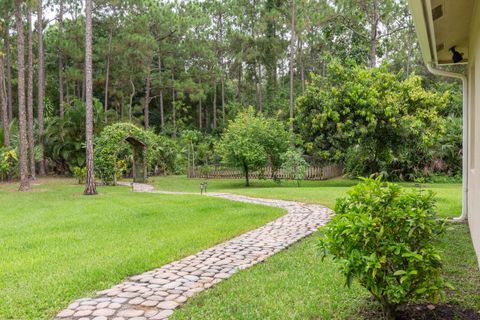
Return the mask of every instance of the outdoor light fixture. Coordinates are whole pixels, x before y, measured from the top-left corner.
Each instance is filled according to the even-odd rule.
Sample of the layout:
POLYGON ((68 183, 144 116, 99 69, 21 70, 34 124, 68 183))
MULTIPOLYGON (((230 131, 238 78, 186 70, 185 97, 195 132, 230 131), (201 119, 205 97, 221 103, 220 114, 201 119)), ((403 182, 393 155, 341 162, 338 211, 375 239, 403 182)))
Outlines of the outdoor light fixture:
POLYGON ((463 59, 463 53, 456 51, 455 46, 454 46, 449 49, 452 53, 452 59, 454 63, 457 63, 462 61, 463 59))

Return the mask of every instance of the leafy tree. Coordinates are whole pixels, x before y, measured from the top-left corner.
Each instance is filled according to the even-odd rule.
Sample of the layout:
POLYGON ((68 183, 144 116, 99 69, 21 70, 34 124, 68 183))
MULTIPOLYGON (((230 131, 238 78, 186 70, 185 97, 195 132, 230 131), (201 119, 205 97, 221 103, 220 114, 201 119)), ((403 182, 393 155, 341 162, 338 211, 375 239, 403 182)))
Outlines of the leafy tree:
POLYGON ((218 144, 217 149, 222 158, 222 160, 226 165, 238 168, 244 171, 246 182, 246 186, 249 186, 249 173, 260 168, 270 164, 274 170, 281 165, 280 156, 287 150, 289 141, 289 133, 285 130, 284 125, 276 120, 265 117, 261 114, 256 115, 252 107, 243 112, 239 113, 235 119, 229 123, 218 144))
POLYGON ((436 139, 444 130, 443 122, 438 111, 444 108, 446 97, 423 89, 419 76, 411 76, 402 81, 401 74, 390 73, 385 66, 373 69, 368 69, 361 67, 345 67, 336 62, 331 62, 329 68, 328 78, 314 77, 305 94, 297 100, 299 115, 296 120, 299 131, 305 142, 306 151, 318 161, 346 163, 346 172, 355 176, 377 173, 396 178, 413 179, 429 166, 432 159, 431 149, 436 143, 436 139))

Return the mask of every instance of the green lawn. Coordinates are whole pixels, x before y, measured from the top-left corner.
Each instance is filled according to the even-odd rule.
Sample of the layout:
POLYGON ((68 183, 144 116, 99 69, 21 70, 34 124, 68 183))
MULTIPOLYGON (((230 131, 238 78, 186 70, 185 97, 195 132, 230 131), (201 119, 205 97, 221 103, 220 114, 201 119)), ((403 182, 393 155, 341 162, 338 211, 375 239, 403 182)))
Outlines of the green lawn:
POLYGON ((93 295, 95 290, 107 288, 128 276, 146 271, 194 253, 261 225, 283 214, 283 210, 197 196, 170 196, 166 195, 133 193, 126 187, 99 187, 100 196, 88 197, 82 195, 82 187, 74 184, 74 180, 60 179, 43 180, 28 193, 16 193, 17 184, 0 184, 0 222, 0 319, 48 319, 76 298, 93 295))
MULTIPOLYGON (((317 245, 321 232, 270 258, 268 261, 238 273, 228 280, 196 296, 187 302, 186 306, 174 313, 172 320, 191 319, 206 319, 215 320, 220 319, 251 320, 282 319, 286 320, 323 319, 365 319, 362 315, 362 311, 368 308, 380 308, 370 300, 368 292, 355 283, 350 290, 344 286, 345 281, 338 264, 329 259, 322 261, 317 245)), ((480 277, 467 226, 460 224, 450 226, 446 236, 439 245, 443 253, 445 267, 443 273, 456 289, 448 292, 447 303, 459 303, 464 307, 480 310, 480 277)))
MULTIPOLYGON (((195 297, 183 308, 174 314, 173 319, 338 319, 362 319, 361 310, 378 307, 370 301, 368 292, 355 284, 352 289, 345 288, 339 265, 328 259, 322 262, 317 245, 320 232, 316 236, 312 236, 287 250, 252 268, 241 272, 212 289, 195 297)), ((480 276, 467 225, 463 224, 451 224, 446 235, 438 245, 443 252, 444 262, 444 275, 456 289, 449 291, 447 301, 480 311, 480 276)), ((251 187, 245 188, 242 180, 233 179, 215 180, 208 180, 209 192, 229 192, 251 196, 300 201, 310 203, 317 203, 333 207, 337 198, 345 195, 348 189, 359 181, 354 180, 336 179, 325 181, 304 181, 299 189, 294 182, 285 182, 279 185, 271 181, 254 180, 251 187)), ((459 216, 461 209, 461 184, 426 184, 421 187, 432 190, 437 194, 439 215, 443 217, 459 216)), ((173 191, 198 191, 201 180, 177 176, 153 178, 151 182, 157 189, 173 191)), ((411 183, 401 183, 405 187, 417 187, 411 183)))
MULTIPOLYGON (((297 187, 296 182, 290 181, 284 181, 280 185, 270 180, 251 180, 251 187, 245 188, 243 179, 209 179, 208 182, 208 191, 213 192, 228 192, 250 196, 276 199, 291 200, 309 203, 318 203, 333 208, 335 204, 335 200, 339 197, 345 196, 348 189, 360 181, 355 180, 341 179, 335 179, 323 181, 305 181, 301 183, 301 187, 297 187)), ((460 215, 461 211, 461 184, 449 183, 451 184, 425 184, 420 186, 433 191, 437 194, 439 215, 443 217, 452 217, 460 215)), ((195 179, 189 179, 184 176, 169 176, 167 177, 155 177, 150 179, 152 184, 159 190, 170 191, 199 192, 199 188, 200 182, 205 180, 195 179)), ((412 183, 401 183, 406 187, 417 187, 412 183)))
MULTIPOLYGON (((82 187, 67 179, 41 180, 31 193, 15 193, 16 184, 0 184, 0 200, 2 204, 0 230, 0 319, 48 319, 76 298, 93 295, 95 290, 107 288, 121 281, 129 275, 141 273, 213 245, 260 225, 283 214, 282 210, 205 197, 132 193, 126 187, 99 187, 100 197, 86 197, 82 195, 82 187)), ((174 319, 360 319, 359 310, 372 307, 365 290, 356 285, 351 289, 344 288, 344 280, 337 264, 328 259, 321 261, 317 246, 321 231, 253 268, 242 271, 211 289, 198 295, 174 314, 174 319)), ((446 236, 438 245, 444 253, 445 275, 456 288, 448 293, 448 302, 480 310, 480 275, 466 225, 458 224, 450 227, 446 236)), ((238 193, 251 196, 292 200, 323 204, 332 207, 337 197, 342 196, 358 181, 338 179, 320 182, 304 182, 299 189, 292 181, 278 185, 270 181, 253 181, 253 187, 243 188, 243 180, 209 180, 209 191, 238 193)), ((461 212, 461 186, 457 184, 432 184, 423 186, 434 191, 439 195, 438 209, 442 216, 455 216, 461 212)), ((161 190, 198 192, 200 181, 177 177, 153 177, 150 182, 161 190)))

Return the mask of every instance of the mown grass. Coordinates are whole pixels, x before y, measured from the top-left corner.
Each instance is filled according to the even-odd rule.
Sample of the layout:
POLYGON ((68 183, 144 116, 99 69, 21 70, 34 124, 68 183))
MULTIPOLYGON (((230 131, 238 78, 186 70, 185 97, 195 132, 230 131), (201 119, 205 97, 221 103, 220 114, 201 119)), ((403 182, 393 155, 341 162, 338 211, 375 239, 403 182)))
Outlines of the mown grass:
MULTIPOLYGON (((317 245, 321 236, 320 232, 259 265, 236 274, 230 279, 195 297, 183 308, 174 314, 173 319, 343 319, 362 319, 364 310, 368 308, 380 308, 369 299, 370 294, 356 283, 351 289, 344 286, 344 279, 339 265, 328 258, 322 261, 317 245)), ((444 260, 443 274, 455 289, 448 291, 447 302, 480 311, 480 275, 467 224, 453 224, 448 227, 446 235, 438 244, 444 260)), ((232 179, 208 180, 209 192, 229 192, 251 196, 300 201, 308 203, 317 203, 333 207, 337 198, 344 196, 350 187, 359 182, 355 180, 337 179, 325 181, 304 181, 299 188, 294 182, 286 181, 279 185, 271 181, 254 180, 251 187, 245 188, 242 180, 232 179)), ((441 217, 451 217, 459 215, 461 211, 461 184, 424 184, 419 187, 434 191, 437 195, 437 209, 441 217)), ((153 183, 158 189, 174 191, 197 191, 202 180, 176 176, 154 178, 153 183)), ((420 186, 410 183, 401 183, 405 187, 417 188, 420 186)))
POLYGON ((124 187, 99 187, 100 196, 82 196, 83 188, 66 179, 40 180, 29 193, 16 192, 17 184, 0 184, 0 201, 2 208, 0 212, 0 319, 49 319, 76 298, 93 295, 94 291, 112 286, 128 276, 146 271, 206 248, 261 225, 283 214, 283 210, 197 196, 176 196, 134 193, 124 187))
MULTIPOLYGON (((151 183, 159 190, 171 191, 200 192, 200 182, 204 181, 208 182, 208 191, 213 192, 227 192, 256 197, 298 201, 306 203, 318 203, 333 208, 337 198, 345 196, 348 189, 359 182, 358 180, 342 179, 334 179, 323 181, 303 181, 299 188, 295 181, 284 181, 280 184, 276 183, 271 180, 252 180, 250 188, 245 187, 243 179, 211 179, 207 180, 195 179, 189 179, 184 176, 169 176, 167 177, 157 177, 151 178, 151 183)), ((412 183, 400 183, 405 187, 412 188, 416 188, 420 187, 424 189, 431 190, 437 194, 438 214, 442 217, 452 217, 460 215, 461 211, 461 184, 456 183, 434 184, 425 184, 419 185, 412 183)))
MULTIPOLYGON (((174 313, 172 320, 189 319, 201 320, 233 319, 237 320, 290 319, 365 319, 363 311, 370 308, 379 309, 379 305, 372 301, 368 292, 356 283, 350 288, 345 286, 345 280, 341 272, 340 265, 328 258, 323 261, 319 253, 318 244, 322 232, 318 233, 274 256, 265 262, 238 273, 228 280, 196 296, 187 302, 186 306, 174 313)), ((438 245, 444 260, 444 276, 456 289, 448 291, 446 302, 475 310, 480 311, 480 277, 467 226, 463 224, 450 225, 446 235, 438 245)))

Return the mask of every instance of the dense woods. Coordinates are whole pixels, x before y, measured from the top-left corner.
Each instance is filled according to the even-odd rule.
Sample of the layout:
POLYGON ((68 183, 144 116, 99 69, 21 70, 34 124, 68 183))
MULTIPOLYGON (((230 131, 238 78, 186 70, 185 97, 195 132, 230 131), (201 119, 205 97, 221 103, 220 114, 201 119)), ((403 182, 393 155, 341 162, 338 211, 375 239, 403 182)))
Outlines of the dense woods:
MULTIPOLYGON (((93 146, 104 126, 118 122, 130 122, 160 135, 177 154, 175 166, 168 162, 169 172, 184 172, 193 150, 198 153, 195 164, 203 165, 222 160, 214 145, 230 121, 249 108, 290 128, 294 145, 306 153, 305 157, 310 163, 331 162, 346 163, 351 175, 395 171, 391 178, 414 179, 436 170, 453 176, 458 173, 461 154, 461 99, 457 84, 438 82, 427 75, 422 65, 411 18, 404 1, 354 0, 249 0, 163 1, 135 0, 68 0, 41 1, 3 0, 0 6, 1 51, 0 56, 0 98, 3 125, 0 133, 3 144, 1 164, 3 178, 21 177, 22 189, 28 189, 28 180, 47 173, 70 174, 77 167, 89 167, 88 182, 93 182, 93 146), (425 144, 412 146, 409 150, 384 150, 381 160, 365 159, 364 166, 348 166, 348 157, 359 157, 352 148, 362 142, 354 137, 334 142, 339 120, 324 113, 335 95, 336 88, 364 84, 360 72, 379 68, 377 80, 365 84, 382 96, 382 76, 404 89, 409 85, 426 95, 437 108, 434 114, 416 119, 415 131, 429 139, 425 144), (336 129, 330 133, 317 127, 327 118, 336 129), (405 155, 418 153, 413 148, 422 148, 424 157, 418 164, 414 158, 405 155), (312 143, 320 134, 329 143, 312 143), (325 115, 324 120, 313 119, 316 113, 325 115), (421 77, 411 81, 413 73, 421 77)), ((372 128, 372 135, 364 134, 370 147, 390 138, 386 145, 395 145, 395 139, 416 137, 415 132, 389 134, 392 126, 372 128)), ((358 102, 364 97, 358 96, 351 101, 334 105, 340 110, 369 109, 389 108, 383 103, 358 102)), ((415 110, 426 106, 419 101, 409 112, 401 112, 403 100, 398 103, 398 114, 415 116, 415 110)), ((95 193, 92 185, 86 193, 95 193)))

